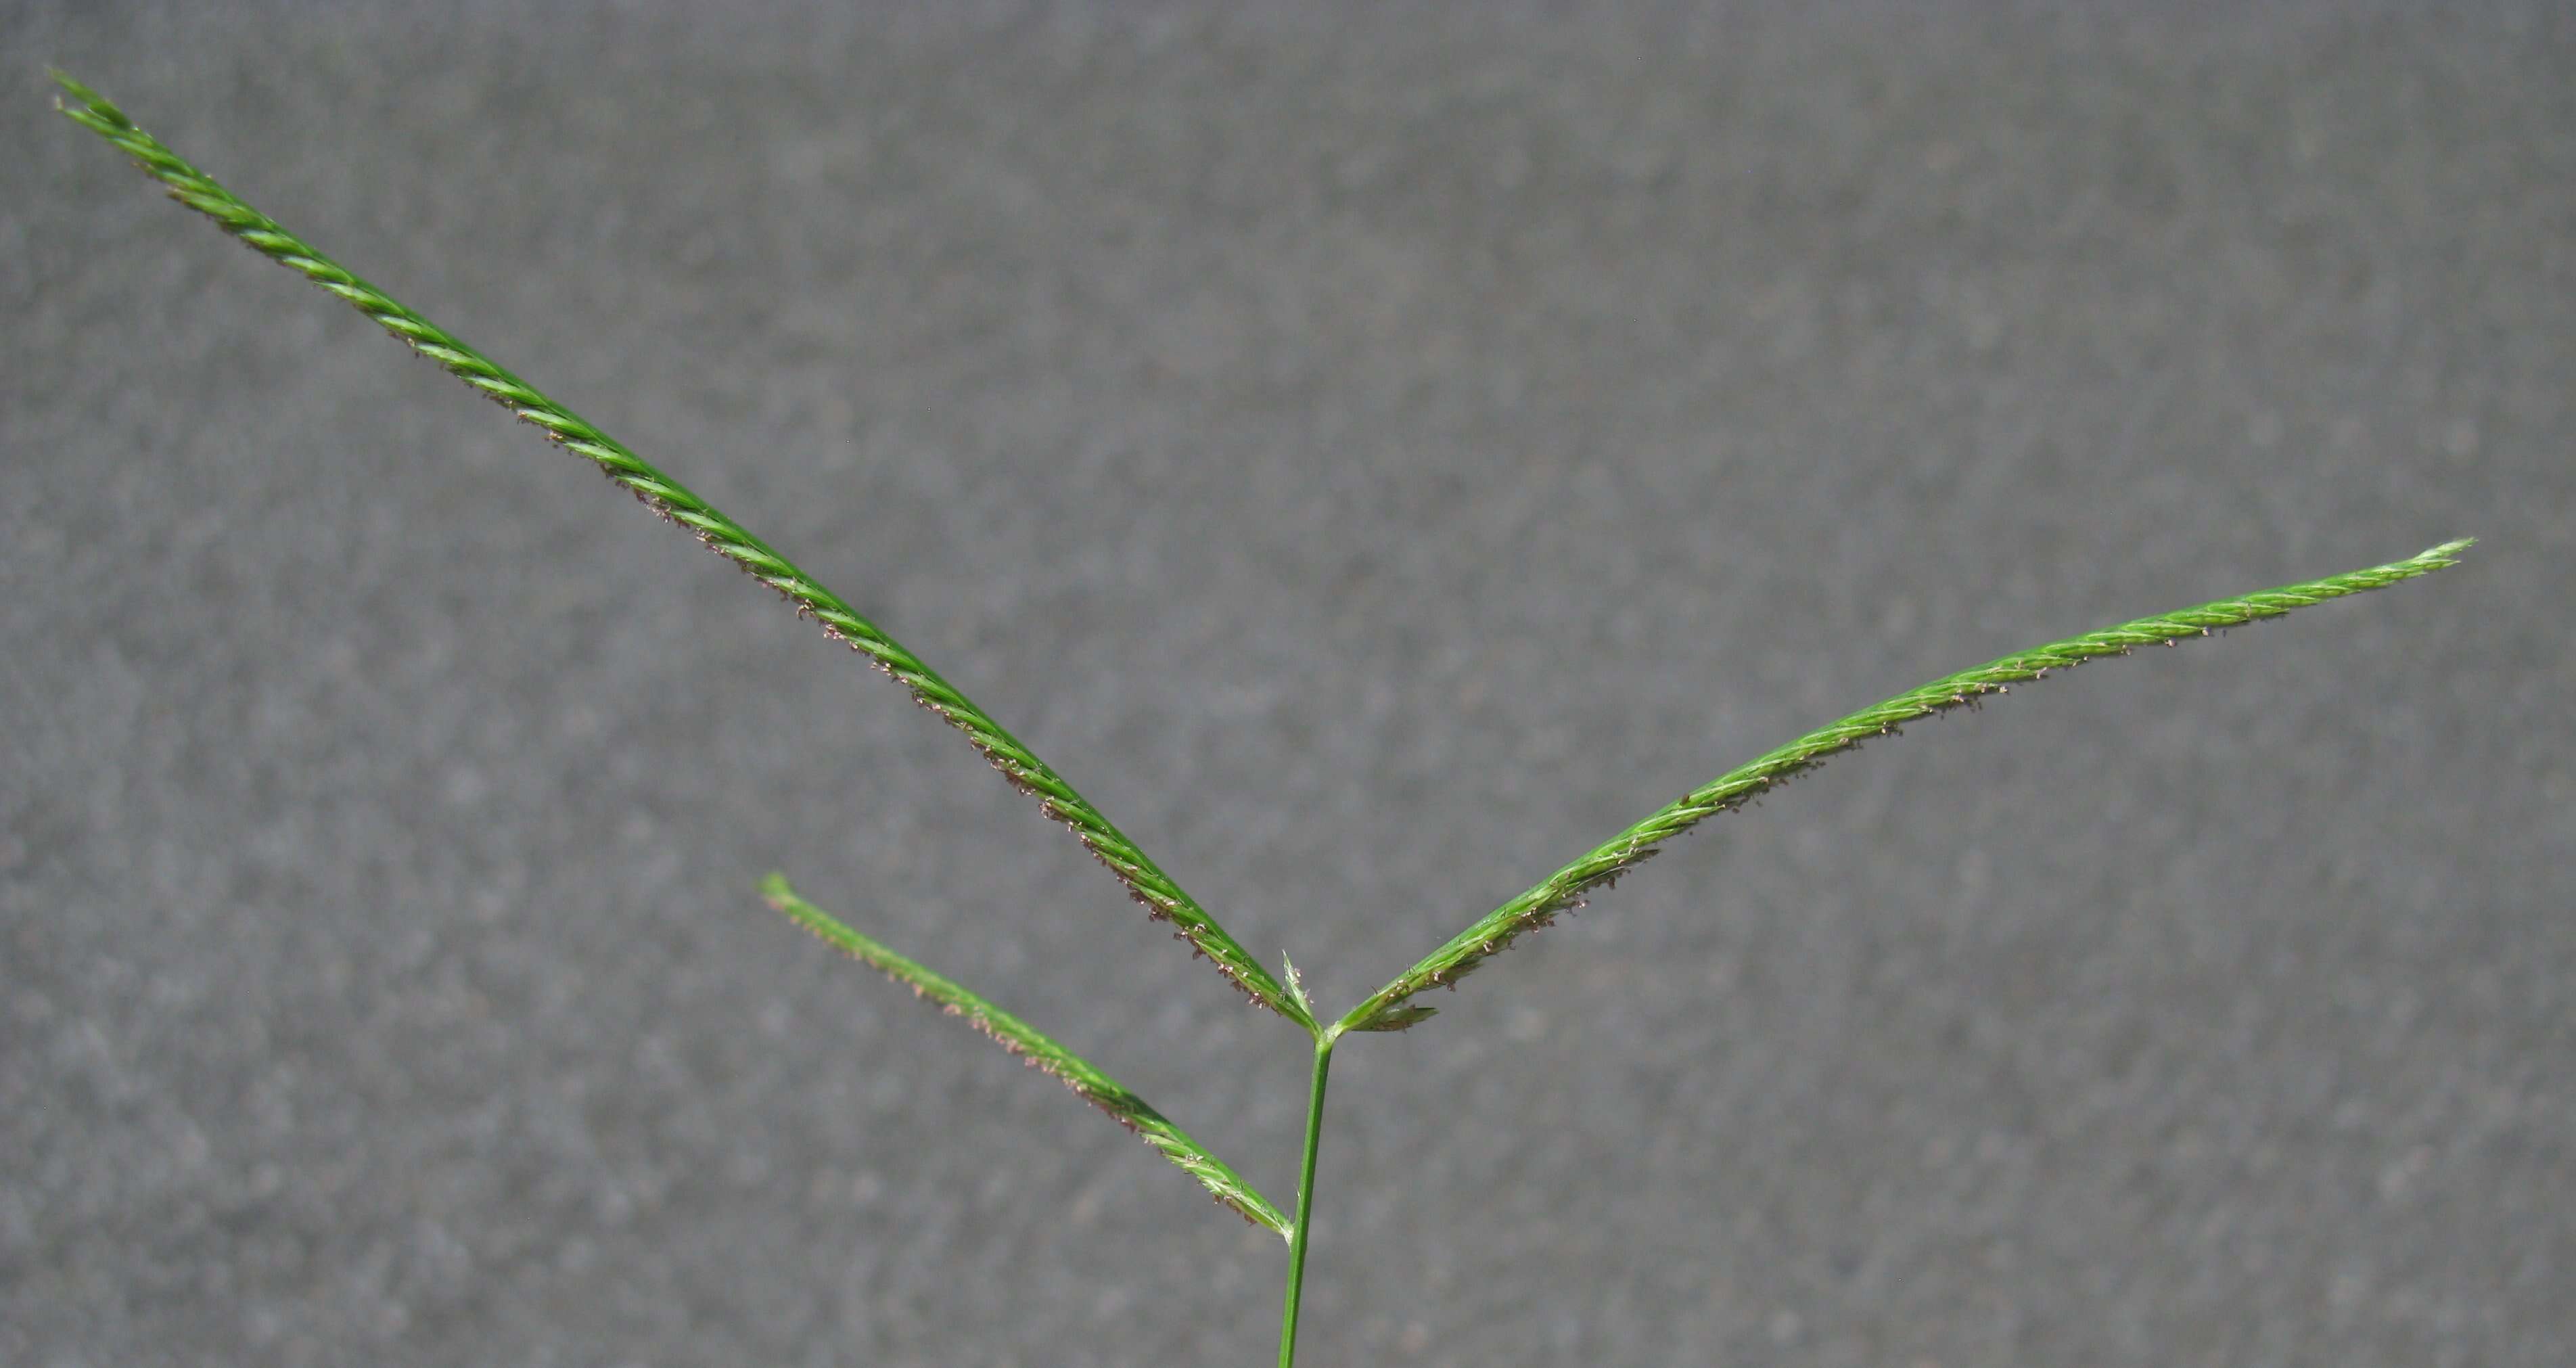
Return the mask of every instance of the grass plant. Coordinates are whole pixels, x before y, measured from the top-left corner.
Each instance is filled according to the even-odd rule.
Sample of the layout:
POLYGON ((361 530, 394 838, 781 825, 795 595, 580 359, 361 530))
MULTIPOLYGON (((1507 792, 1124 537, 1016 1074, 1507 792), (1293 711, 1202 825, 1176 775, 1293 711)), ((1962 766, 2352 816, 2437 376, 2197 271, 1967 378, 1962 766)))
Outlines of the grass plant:
POLYGON ((1293 1364, 1325 1092, 1335 1047, 1348 1034, 1412 1029, 1435 1014, 1419 997, 1431 987, 1454 987, 1485 960, 1622 877, 1697 823, 1743 804, 1867 739, 1895 734, 1905 723, 2006 692, 2009 686, 2148 644, 2169 645, 2448 568, 2471 541, 2451 541, 2400 561, 2150 616, 2023 651, 1927 683, 1805 734, 1680 796, 1502 904, 1338 1016, 1320 1017, 1287 959, 1275 976, 1065 779, 928 665, 769 545, 587 421, 296 237, 165 147, 102 96, 59 71, 61 112, 112 143, 178 199, 248 246, 343 299, 407 345, 594 466, 661 516, 778 593, 907 689, 917 703, 953 727, 1009 782, 1075 835, 1153 919, 1164 921, 1236 989, 1310 1036, 1313 1057, 1301 1168, 1289 1213, 1110 1075, 969 989, 850 928, 772 873, 760 887, 765 900, 798 925, 977 1028, 1134 1132, 1234 1212, 1281 1237, 1288 1246, 1278 1363, 1293 1364))

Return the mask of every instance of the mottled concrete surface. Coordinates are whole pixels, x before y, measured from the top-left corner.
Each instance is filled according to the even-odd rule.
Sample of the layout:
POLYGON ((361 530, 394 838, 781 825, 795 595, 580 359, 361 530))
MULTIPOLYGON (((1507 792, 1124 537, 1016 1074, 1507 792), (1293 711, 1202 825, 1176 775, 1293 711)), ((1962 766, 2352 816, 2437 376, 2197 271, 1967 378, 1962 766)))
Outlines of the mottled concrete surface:
POLYGON ((1285 1202, 1302 1108, 1302 1040, 1229 996, 949 733, 760 591, 304 283, 226 243, 48 110, 41 66, 67 65, 263 208, 639 447, 819 573, 1031 740, 1267 960, 1285 946, 1338 1006, 1630 818, 1815 722, 2007 649, 2148 612, 2486 537, 2464 569, 2208 644, 2095 667, 1874 748, 1705 833, 1473 981, 1426 1028, 1343 1050, 1322 1166, 1307 1361, 1514 1364, 2562 1365, 2576 1361, 2576 678, 2565 620, 2576 583, 2576 26, 2565 6, 2022 9, 1775 4, 1700 15, 1280 5, 1213 20, 1139 8, 696 17, 701 6, 13 6, 0 25, 0 988, 0 1362, 21 1366, 1267 1363, 1283 1252, 1060 1091, 774 920, 751 892, 768 869, 1093 1055, 1285 1202))

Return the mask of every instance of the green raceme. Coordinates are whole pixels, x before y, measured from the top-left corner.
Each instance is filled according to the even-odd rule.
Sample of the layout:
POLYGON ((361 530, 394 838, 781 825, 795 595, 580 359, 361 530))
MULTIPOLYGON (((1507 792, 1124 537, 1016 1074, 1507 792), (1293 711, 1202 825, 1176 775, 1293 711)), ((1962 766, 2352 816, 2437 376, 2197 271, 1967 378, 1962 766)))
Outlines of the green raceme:
POLYGON ((1290 1233, 1288 1220, 1247 1182, 1124 1086, 1040 1032, 959 985, 854 930, 803 899, 782 875, 772 874, 761 886, 768 903, 833 947, 882 972, 986 1034, 1030 1066, 1062 1081, 1075 1093, 1130 1129, 1201 1183, 1222 1204, 1285 1237, 1290 1233))
POLYGON ((912 653, 765 543, 587 421, 296 237, 141 130, 114 104, 60 71, 53 76, 74 99, 62 112, 123 150, 180 203, 200 212, 247 245, 336 295, 409 346, 596 467, 667 520, 692 532, 702 543, 778 592, 911 691, 916 701, 962 733, 1015 787, 1038 798, 1045 815, 1067 826, 1153 917, 1173 922, 1181 936, 1254 1000, 1312 1029, 1312 1022, 1266 971, 1197 903, 1045 762, 912 653))
POLYGON ((1867 740, 1892 735, 1905 723, 2006 691, 2007 686, 2152 643, 2168 645, 2448 568, 2474 539, 2439 545, 2403 561, 2178 610, 2026 650, 1925 684, 1807 734, 1684 795, 1493 911, 1345 1015, 1338 1025, 1347 1030, 1402 1030, 1431 1015, 1433 1010, 1409 1000, 1427 988, 1451 985, 1528 930, 1544 926, 1558 913, 1581 904, 1587 891, 1613 884, 1668 840, 1867 740))

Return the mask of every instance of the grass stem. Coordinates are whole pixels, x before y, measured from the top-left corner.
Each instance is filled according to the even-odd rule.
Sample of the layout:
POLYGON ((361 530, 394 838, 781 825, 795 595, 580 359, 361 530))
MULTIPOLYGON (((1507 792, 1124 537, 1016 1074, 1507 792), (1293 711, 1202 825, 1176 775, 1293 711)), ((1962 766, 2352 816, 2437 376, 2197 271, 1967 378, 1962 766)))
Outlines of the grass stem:
POLYGON ((1293 1368, 1303 1275, 1308 1240, 1320 1131, 1331 1058, 1337 1034, 1329 1032, 1318 1037, 1314 1058, 1294 1221, 1290 1234, 1290 1259, 1287 1276, 1279 1359, 1280 1368, 1293 1368))

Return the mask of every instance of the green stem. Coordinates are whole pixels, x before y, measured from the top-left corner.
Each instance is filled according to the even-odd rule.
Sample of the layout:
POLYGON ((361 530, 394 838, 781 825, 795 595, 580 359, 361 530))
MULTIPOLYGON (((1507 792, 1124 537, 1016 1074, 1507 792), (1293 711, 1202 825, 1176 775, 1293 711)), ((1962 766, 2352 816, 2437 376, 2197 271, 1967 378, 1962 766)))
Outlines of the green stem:
POLYGON ((1295 1345, 1322 1116, 1332 1051, 1338 1033, 1326 1033, 1318 1037, 1314 1058, 1300 1178, 1296 1202, 1279 1353, 1279 1368, 1293 1368, 1295 1345))

